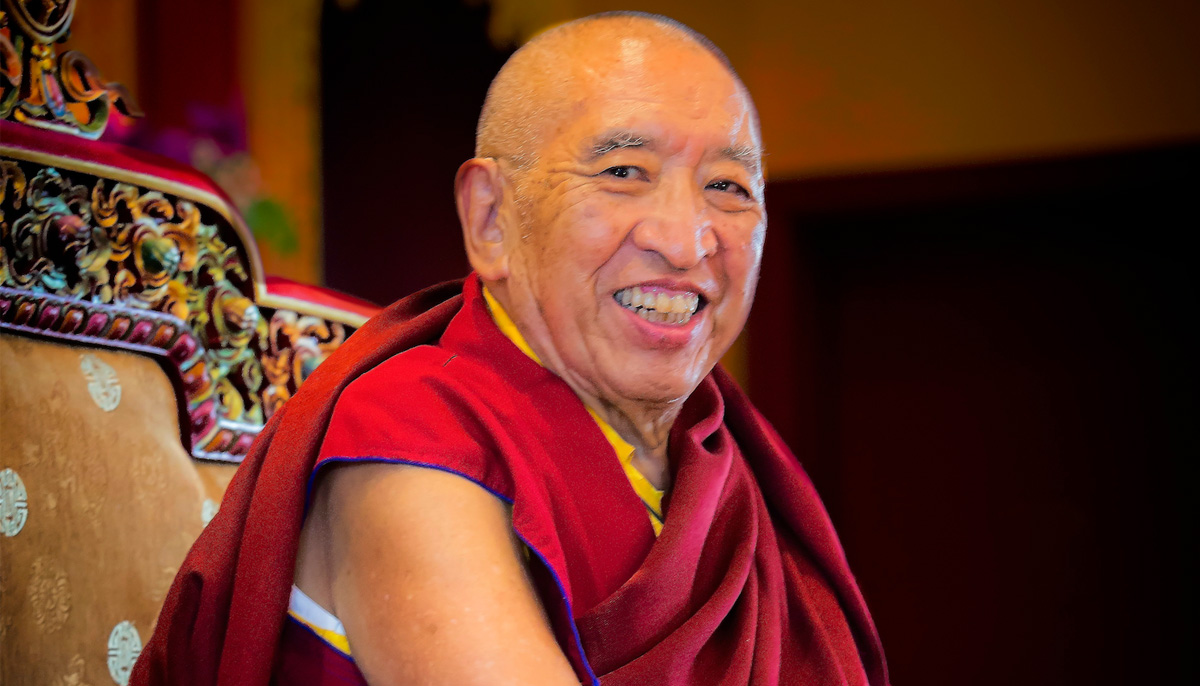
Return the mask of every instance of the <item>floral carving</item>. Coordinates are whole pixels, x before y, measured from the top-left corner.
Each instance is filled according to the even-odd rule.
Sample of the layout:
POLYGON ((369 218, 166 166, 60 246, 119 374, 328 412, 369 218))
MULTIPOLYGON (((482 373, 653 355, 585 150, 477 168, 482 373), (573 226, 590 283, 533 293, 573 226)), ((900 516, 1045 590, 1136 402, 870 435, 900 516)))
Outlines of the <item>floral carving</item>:
POLYGON ((69 31, 75 8, 75 0, 5 0, 0 15, 0 117, 52 129, 63 130, 93 138, 99 137, 106 127, 112 105, 128 116, 141 116, 141 112, 123 85, 113 82, 106 82, 90 59, 78 51, 71 50, 58 55, 56 45, 69 31))
POLYGON ((123 183, 94 178, 86 186, 62 175, 57 169, 46 167, 24 171, 20 165, 8 165, 5 181, 13 190, 0 199, 0 259, 6 286, 49 293, 97 303, 119 303, 128 307, 166 314, 185 322, 204 347, 204 364, 213 385, 208 395, 220 394, 223 418, 237 422, 262 423, 261 404, 255 390, 262 374, 253 342, 266 328, 253 301, 249 271, 241 255, 219 235, 216 225, 202 221, 199 208, 193 203, 123 183), (23 212, 8 225, 7 214, 23 208, 23 212))
POLYGON ((345 327, 341 323, 327 321, 316 316, 304 316, 292 311, 278 310, 271 317, 266 349, 262 357, 263 369, 267 383, 263 393, 264 409, 268 417, 288 400, 298 389, 301 383, 346 339, 345 327))
POLYGON ((262 311, 257 303, 248 257, 225 218, 187 199, 125 183, 16 159, 0 159, 0 327, 27 333, 97 343, 162 357, 178 382, 184 400, 181 415, 184 439, 195 457, 238 461, 272 412, 294 394, 302 382, 352 331, 352 327, 284 309, 262 311))

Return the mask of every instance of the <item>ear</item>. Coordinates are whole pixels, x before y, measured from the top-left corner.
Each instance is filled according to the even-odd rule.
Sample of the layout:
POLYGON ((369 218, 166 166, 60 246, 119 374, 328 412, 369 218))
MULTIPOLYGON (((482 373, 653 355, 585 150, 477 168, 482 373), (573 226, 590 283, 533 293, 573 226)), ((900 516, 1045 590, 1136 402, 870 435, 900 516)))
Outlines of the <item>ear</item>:
POLYGON ((504 239, 504 229, 505 213, 501 212, 506 190, 506 181, 497 161, 491 158, 473 158, 461 164, 455 179, 455 194, 457 210, 463 232, 466 251, 470 264, 485 282, 502 280, 509 275, 509 262, 504 239))

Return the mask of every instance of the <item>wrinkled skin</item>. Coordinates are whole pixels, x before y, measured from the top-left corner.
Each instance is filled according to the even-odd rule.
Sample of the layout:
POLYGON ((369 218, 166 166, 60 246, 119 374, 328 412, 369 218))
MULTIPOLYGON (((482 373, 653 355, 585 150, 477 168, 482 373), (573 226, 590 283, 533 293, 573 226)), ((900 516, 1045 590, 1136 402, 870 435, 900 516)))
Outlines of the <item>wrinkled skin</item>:
POLYGON ((743 88, 715 57, 696 44, 650 36, 617 35, 594 41, 580 51, 569 85, 555 84, 553 115, 545 118, 534 164, 523 170, 506 160, 471 160, 460 171, 460 208, 472 263, 543 361, 637 448, 636 466, 661 488, 666 478, 665 439, 682 403, 728 349, 744 325, 753 298, 765 232, 761 146, 753 108, 743 88), (701 295, 702 307, 685 325, 651 324, 619 304, 613 294, 632 286, 701 295), (472 242, 471 212, 463 213, 462 189, 473 182, 495 184, 488 240, 472 242), (600 155, 595 152, 614 136, 625 144, 600 155))

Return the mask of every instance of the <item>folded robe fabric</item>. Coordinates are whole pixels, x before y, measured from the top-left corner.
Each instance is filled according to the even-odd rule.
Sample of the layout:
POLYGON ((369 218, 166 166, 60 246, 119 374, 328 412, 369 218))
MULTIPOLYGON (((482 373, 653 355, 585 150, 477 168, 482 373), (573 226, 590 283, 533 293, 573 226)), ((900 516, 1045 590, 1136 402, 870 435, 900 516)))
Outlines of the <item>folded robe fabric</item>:
POLYGON ((879 638, 821 501, 798 462, 728 376, 717 368, 686 402, 669 438, 672 480, 663 535, 655 540, 644 511, 591 418, 568 386, 521 353, 492 324, 475 277, 420 292, 391 306, 360 329, 307 380, 302 390, 271 419, 236 475, 217 515, 198 540, 175 579, 152 637, 134 669, 132 684, 269 684, 285 616, 309 483, 323 465, 365 460, 418 464, 460 473, 512 504, 514 529, 535 555, 534 576, 564 651, 584 684, 888 684, 879 638))

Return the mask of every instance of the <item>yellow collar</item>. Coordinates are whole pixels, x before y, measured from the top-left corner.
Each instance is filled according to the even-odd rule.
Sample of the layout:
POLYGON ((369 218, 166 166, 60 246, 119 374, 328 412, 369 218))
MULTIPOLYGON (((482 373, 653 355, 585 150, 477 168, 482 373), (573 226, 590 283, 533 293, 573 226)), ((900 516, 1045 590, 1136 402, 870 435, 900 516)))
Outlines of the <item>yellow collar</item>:
MULTIPOLYGON (((664 493, 652 485, 631 463, 636 448, 621 437, 608 423, 589 407, 586 408, 615 452, 626 474, 637 493, 661 519, 661 502, 664 493)), ((532 350, 512 320, 488 289, 484 287, 482 291, 494 321, 502 333, 525 354, 540 365, 544 366, 538 357, 532 350)))
POLYGON ((541 366, 543 366, 539 358, 532 350, 510 317, 486 287, 482 287, 484 297, 494 321, 501 332, 525 354, 541 366))

